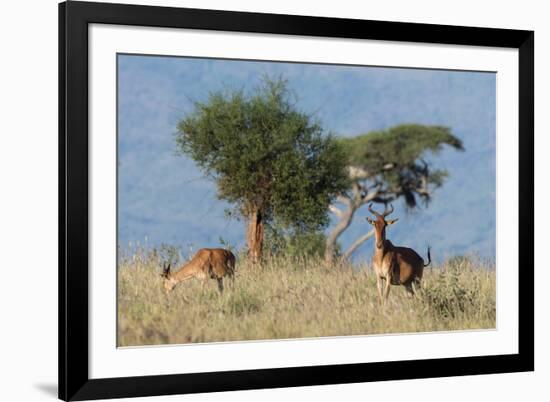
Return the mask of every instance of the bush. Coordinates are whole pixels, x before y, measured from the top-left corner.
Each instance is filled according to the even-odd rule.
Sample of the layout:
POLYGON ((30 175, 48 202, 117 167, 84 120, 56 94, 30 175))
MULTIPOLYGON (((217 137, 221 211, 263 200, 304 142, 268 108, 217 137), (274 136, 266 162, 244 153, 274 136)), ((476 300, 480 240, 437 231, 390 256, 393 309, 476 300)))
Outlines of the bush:
MULTIPOLYGON (((320 232, 305 232, 299 233, 286 231, 275 226, 271 225, 266 225, 265 230, 265 239, 264 246, 268 256, 272 257, 283 256, 293 258, 301 258, 305 257, 322 258, 326 245, 326 237, 324 233, 320 232)), ((338 253, 339 255, 339 246, 338 253)))
POLYGON ((446 266, 440 270, 433 282, 423 288, 421 293, 424 301, 427 305, 437 316, 445 318, 455 318, 461 315, 470 313, 475 307, 480 298, 481 292, 479 281, 471 281, 477 277, 472 275, 472 261, 467 257, 455 257, 447 262, 446 266), (464 277, 466 274, 468 277, 466 282, 464 277))

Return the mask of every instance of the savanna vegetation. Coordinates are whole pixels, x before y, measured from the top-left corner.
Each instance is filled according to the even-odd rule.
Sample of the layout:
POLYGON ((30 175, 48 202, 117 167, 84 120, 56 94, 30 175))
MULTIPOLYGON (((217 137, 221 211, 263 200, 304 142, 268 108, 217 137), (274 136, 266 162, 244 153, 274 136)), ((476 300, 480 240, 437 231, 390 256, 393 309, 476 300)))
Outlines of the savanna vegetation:
POLYGON ((261 267, 248 261, 244 254, 238 259, 234 287, 228 286, 222 294, 218 292, 215 280, 207 280, 203 287, 199 280, 191 280, 180 285, 167 297, 163 290, 159 265, 165 258, 159 250, 147 250, 139 248, 127 256, 121 256, 118 271, 118 346, 125 346, 199 342, 208 342, 295 338, 479 329, 494 328, 496 320, 495 299, 495 270, 493 265, 473 258, 454 258, 432 268, 426 268, 421 289, 414 298, 408 298, 403 286, 392 286, 390 296, 384 307, 379 303, 374 272, 366 265, 353 267, 346 263, 327 269, 321 257, 275 255, 266 258, 261 267))
POLYGON ((463 151, 463 144, 447 127, 406 124, 356 136, 338 137, 326 131, 314 117, 298 109, 293 94, 285 80, 266 77, 251 93, 243 90, 212 93, 178 122, 174 147, 182 155, 192 158, 204 175, 216 183, 218 197, 230 203, 229 218, 245 221, 246 248, 236 251, 237 261, 234 285, 219 293, 215 281, 206 278, 205 284, 193 279, 179 284, 169 296, 163 290, 161 267, 171 264, 173 272, 192 257, 192 252, 182 254, 177 245, 121 250, 118 265, 118 346, 335 336, 494 328, 496 323, 496 277, 494 264, 473 258, 459 257, 427 267, 414 299, 409 297, 402 286, 392 286, 389 299, 383 305, 378 299, 376 277, 370 265, 352 263, 351 255, 375 233, 365 224, 365 234, 345 246, 339 240, 361 208, 371 203, 385 206, 399 200, 410 209, 428 206, 438 187, 443 185, 449 172, 434 165, 435 157, 444 149, 463 151))

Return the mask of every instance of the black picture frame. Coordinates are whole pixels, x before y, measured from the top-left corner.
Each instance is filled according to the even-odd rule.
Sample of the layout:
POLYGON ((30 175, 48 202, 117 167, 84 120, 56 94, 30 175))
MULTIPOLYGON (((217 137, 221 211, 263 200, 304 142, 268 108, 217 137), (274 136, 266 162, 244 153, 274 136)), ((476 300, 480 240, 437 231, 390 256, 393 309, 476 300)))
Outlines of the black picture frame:
POLYGON ((534 32, 527 31, 314 17, 252 13, 70 1, 59 4, 59 398, 65 400, 81 400, 299 386, 451 376, 528 371, 534 371, 534 32), (89 259, 88 212, 88 27, 91 23, 229 31, 379 40, 514 48, 519 51, 519 234, 519 259, 517 263, 519 279, 519 341, 517 354, 319 366, 150 376, 96 379, 89 379, 88 324, 88 263, 89 259))

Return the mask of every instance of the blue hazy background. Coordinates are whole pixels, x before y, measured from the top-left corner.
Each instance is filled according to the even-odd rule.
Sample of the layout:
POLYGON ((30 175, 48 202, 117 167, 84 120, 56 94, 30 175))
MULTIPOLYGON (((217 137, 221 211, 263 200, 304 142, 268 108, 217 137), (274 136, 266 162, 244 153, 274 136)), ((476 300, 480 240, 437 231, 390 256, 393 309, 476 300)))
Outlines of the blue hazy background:
MULTIPOLYGON (((210 92, 222 89, 254 89, 263 74, 284 76, 298 98, 298 109, 314 114, 326 130, 340 136, 352 136, 404 123, 448 126, 464 142, 465 152, 447 150, 429 160, 439 167, 448 169, 450 175, 441 189, 437 189, 429 206, 408 214, 402 201, 396 202, 394 215, 401 221, 388 229, 388 236, 395 244, 411 246, 424 255, 426 246, 431 245, 433 255, 438 261, 456 255, 471 254, 495 260, 496 124, 496 77, 495 73, 263 62, 128 55, 118 55, 118 245, 124 249, 137 243, 155 246, 165 243, 176 245, 184 249, 220 246, 220 237, 238 248, 245 247, 244 222, 226 219, 223 214, 227 204, 217 199, 215 183, 206 179, 191 159, 176 155, 174 137, 177 122, 193 109, 193 101, 204 101, 210 92)), ((340 239, 344 249, 370 228, 363 219, 368 213, 365 206, 357 215, 352 225, 340 239)), ((354 255, 355 262, 371 257, 373 246, 369 240, 354 255)))

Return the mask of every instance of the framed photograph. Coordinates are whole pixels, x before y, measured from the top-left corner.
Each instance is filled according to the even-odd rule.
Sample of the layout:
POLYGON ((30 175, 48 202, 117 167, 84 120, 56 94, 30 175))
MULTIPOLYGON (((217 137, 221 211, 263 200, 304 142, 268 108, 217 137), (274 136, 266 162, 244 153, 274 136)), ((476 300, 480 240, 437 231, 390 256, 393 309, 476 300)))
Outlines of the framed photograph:
POLYGON ((534 32, 527 31, 69 1, 59 6, 59 397, 64 400, 84 400, 528 371, 534 370, 534 32))

